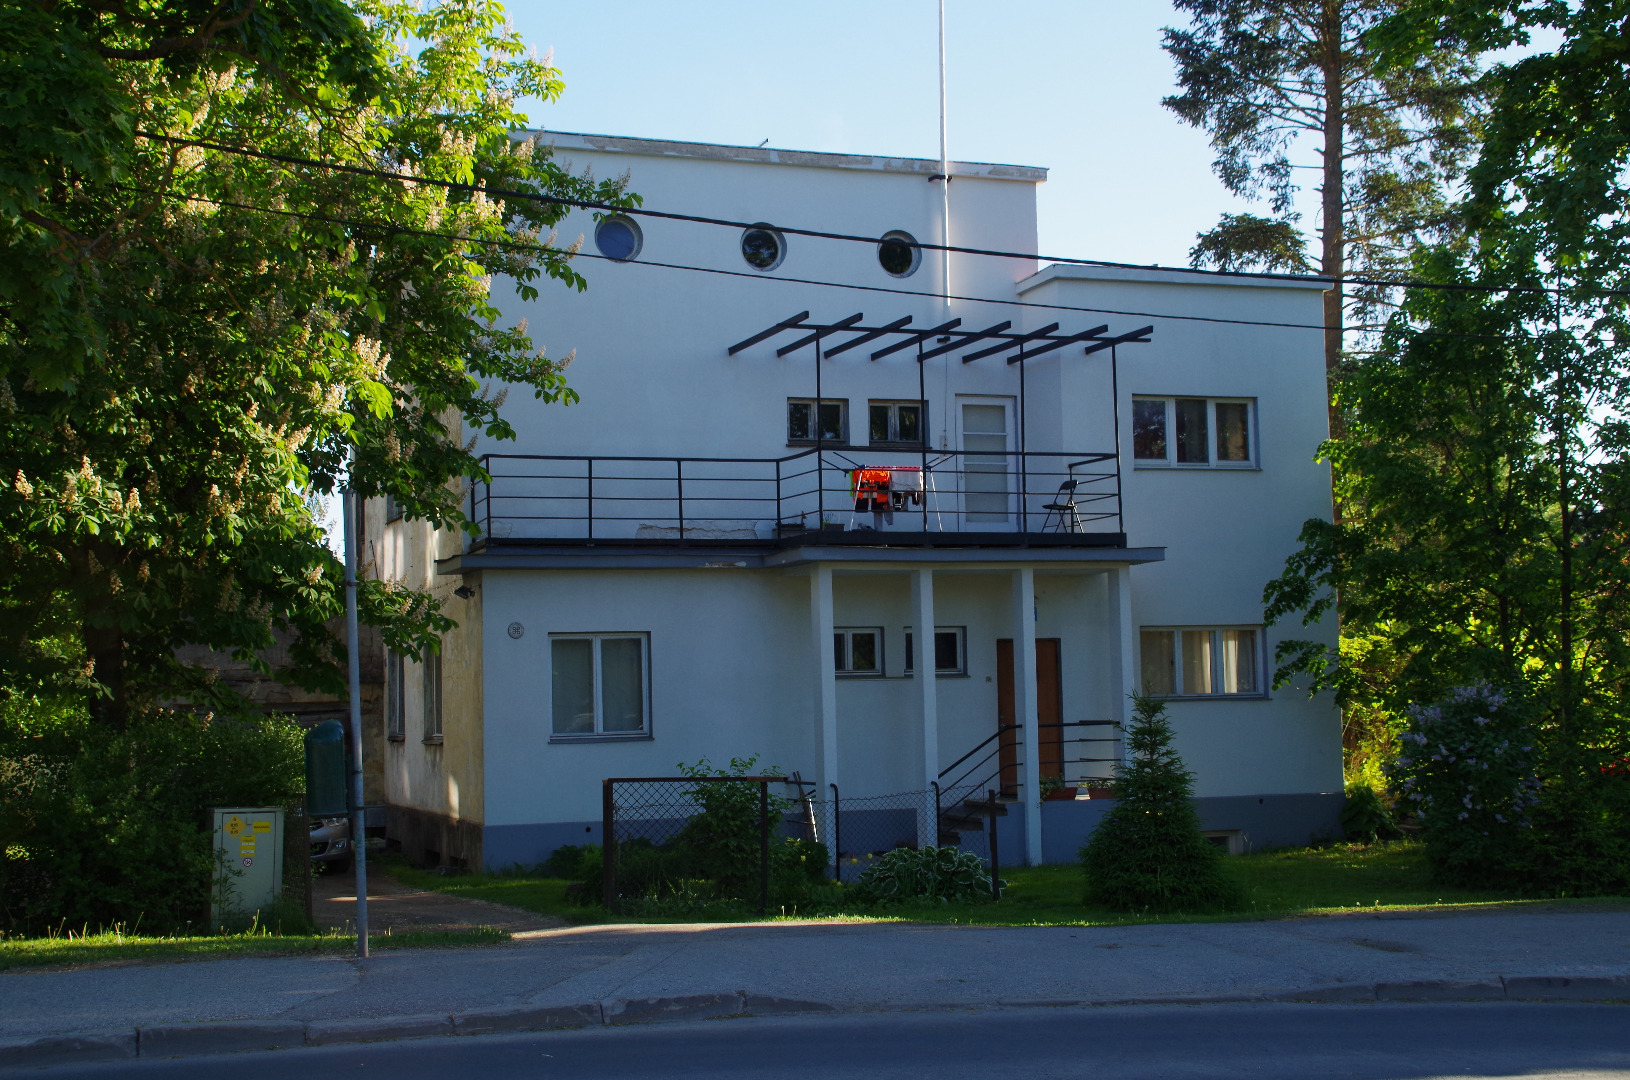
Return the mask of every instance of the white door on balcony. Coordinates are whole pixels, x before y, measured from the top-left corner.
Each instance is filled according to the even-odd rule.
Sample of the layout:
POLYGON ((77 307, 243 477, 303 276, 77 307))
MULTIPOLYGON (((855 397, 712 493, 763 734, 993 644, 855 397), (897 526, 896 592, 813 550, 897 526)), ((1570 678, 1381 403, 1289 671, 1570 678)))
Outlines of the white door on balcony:
POLYGON ((959 397, 962 454, 959 466, 962 478, 964 528, 973 531, 998 529, 1011 526, 1013 519, 1013 399, 994 397, 959 397))

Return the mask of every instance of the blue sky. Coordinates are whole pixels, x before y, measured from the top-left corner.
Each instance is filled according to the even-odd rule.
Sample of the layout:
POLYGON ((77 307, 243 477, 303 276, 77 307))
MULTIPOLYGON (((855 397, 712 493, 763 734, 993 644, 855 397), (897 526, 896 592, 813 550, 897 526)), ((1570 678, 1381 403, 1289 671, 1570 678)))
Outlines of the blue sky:
MULTIPOLYGON (((823 151, 930 157, 938 155, 937 1, 933 0, 625 0, 614 7, 551 0, 513 0, 507 7, 518 32, 541 53, 550 49, 567 85, 559 103, 528 106, 534 124, 556 130, 742 144, 823 151)), ((1246 208, 1213 177, 1207 139, 1159 105, 1173 87, 1172 65, 1160 47, 1161 29, 1177 19, 1169 5, 1151 0, 948 0, 949 145, 952 158, 1045 166, 1053 171, 1040 191, 1040 237, 1044 254, 1185 266, 1196 232, 1213 226, 1221 212, 1246 208)))

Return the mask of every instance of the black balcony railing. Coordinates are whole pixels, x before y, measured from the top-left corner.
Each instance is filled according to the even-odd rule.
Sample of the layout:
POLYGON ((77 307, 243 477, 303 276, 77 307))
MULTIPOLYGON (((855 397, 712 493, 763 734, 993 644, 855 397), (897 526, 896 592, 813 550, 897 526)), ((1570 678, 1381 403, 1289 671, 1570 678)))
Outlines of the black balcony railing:
POLYGON ((1078 546, 1124 545, 1119 474, 1114 453, 923 451, 823 447, 778 458, 704 458, 493 454, 481 459, 491 479, 473 485, 468 509, 482 532, 477 543, 553 542, 740 545, 810 541, 814 533, 824 542, 894 545, 951 542, 1040 542, 1078 546))

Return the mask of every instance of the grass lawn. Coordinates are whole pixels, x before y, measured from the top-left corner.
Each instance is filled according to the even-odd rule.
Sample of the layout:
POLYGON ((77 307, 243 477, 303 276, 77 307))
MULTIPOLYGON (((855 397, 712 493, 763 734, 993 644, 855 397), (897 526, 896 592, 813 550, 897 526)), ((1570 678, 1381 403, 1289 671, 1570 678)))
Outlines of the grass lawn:
MULTIPOLYGON (((188 937, 131 936, 114 930, 89 934, 53 935, 41 938, 0 938, 0 970, 28 967, 228 958, 238 956, 270 956, 355 951, 355 936, 336 934, 276 934, 265 932, 188 937)), ((507 933, 486 926, 464 930, 370 934, 370 949, 488 945, 510 940, 507 933)))
MULTIPOLYGON (((989 925, 1089 925, 1152 922, 1220 921, 1322 914, 1358 909, 1452 909, 1457 906, 1499 904, 1513 907, 1536 902, 1511 892, 1450 888, 1430 883, 1423 847, 1415 842, 1372 845, 1344 844, 1321 848, 1229 857, 1224 864, 1242 885, 1246 899, 1243 909, 1223 914, 1125 915, 1082 904, 1083 878, 1075 865, 1003 870, 1009 885, 999 903, 863 908, 844 905, 839 890, 832 887, 814 911, 776 910, 771 918, 829 918, 853 920, 888 920, 989 925)), ((723 907, 664 918, 616 916, 597 906, 581 906, 565 901, 566 881, 518 874, 474 875, 447 878, 394 865, 390 872, 402 883, 562 917, 576 924, 626 922, 651 923, 755 919, 750 909, 723 907)), ((1564 901, 1573 904, 1603 901, 1564 901)))

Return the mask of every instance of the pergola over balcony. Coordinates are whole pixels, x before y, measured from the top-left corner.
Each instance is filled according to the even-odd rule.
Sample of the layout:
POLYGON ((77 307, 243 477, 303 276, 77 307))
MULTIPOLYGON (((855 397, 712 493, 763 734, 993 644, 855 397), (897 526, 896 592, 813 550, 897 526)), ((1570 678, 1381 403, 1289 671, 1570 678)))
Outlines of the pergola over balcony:
POLYGON ((910 316, 869 326, 861 312, 830 323, 813 322, 806 310, 729 346, 731 356, 788 333, 797 336, 774 351, 778 359, 812 348, 814 400, 822 400, 822 360, 889 338, 870 354, 873 362, 900 353, 916 358, 923 400, 923 361, 958 352, 964 364, 1003 357, 1019 374, 1018 451, 934 450, 926 445, 908 448, 853 447, 825 441, 819 422, 811 449, 776 458, 488 455, 481 460, 491 479, 473 486, 468 510, 482 530, 477 545, 554 545, 758 547, 808 544, 882 546, 1031 546, 1124 547, 1118 450, 1031 450, 1025 431, 1025 361, 1078 344, 1086 355, 1110 350, 1115 444, 1120 445, 1115 346, 1149 341, 1153 326, 1111 335, 1107 324, 1064 334, 1056 323, 1026 332, 1012 332, 1010 320, 977 330, 963 330, 960 318, 914 330, 910 316))

